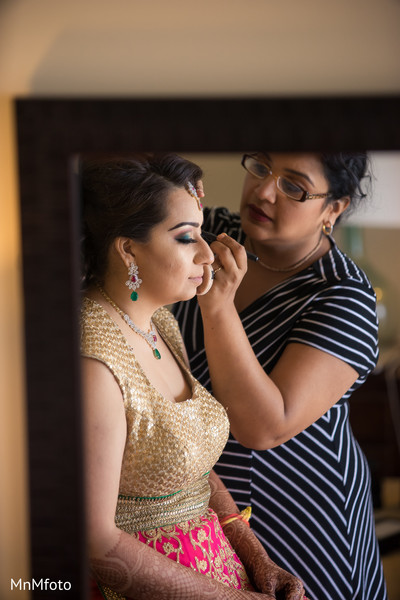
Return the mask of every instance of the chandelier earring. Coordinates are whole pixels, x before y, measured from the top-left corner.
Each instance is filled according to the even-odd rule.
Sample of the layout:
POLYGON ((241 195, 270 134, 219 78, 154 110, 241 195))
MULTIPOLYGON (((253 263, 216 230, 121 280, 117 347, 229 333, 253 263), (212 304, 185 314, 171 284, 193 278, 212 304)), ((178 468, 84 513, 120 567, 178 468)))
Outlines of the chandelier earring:
POLYGON ((332 233, 334 225, 329 221, 323 223, 322 228, 323 233, 327 236, 330 236, 332 233))
POLYGON ((137 301, 138 297, 138 293, 135 291, 141 286, 142 280, 138 277, 139 272, 138 268, 136 264, 132 262, 129 266, 128 273, 129 279, 124 283, 132 292, 130 297, 132 301, 137 301))

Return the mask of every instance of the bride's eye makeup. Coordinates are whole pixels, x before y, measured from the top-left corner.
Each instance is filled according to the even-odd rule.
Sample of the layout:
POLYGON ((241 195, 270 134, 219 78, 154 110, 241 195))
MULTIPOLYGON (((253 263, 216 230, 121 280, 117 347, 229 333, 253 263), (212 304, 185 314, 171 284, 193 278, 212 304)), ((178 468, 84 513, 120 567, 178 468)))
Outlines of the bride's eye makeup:
POLYGON ((188 232, 182 234, 176 238, 175 238, 177 242, 185 244, 196 243, 197 243, 197 239, 196 241, 192 236, 190 232, 188 232))

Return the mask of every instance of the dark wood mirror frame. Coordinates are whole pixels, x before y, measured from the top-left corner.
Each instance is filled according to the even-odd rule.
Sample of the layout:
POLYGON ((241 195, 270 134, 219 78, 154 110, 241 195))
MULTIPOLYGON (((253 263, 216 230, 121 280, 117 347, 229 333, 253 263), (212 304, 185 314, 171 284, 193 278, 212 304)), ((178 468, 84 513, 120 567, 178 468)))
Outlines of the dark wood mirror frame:
MULTIPOLYGON (((79 184, 73 174, 72 164, 74 156, 89 152, 128 152, 136 150, 173 150, 179 152, 234 152, 267 147, 274 150, 400 150, 400 97, 380 97, 329 98, 144 100, 116 99, 22 99, 15 102, 17 125, 24 283, 30 494, 32 578, 68 581, 75 600, 86 598, 87 569, 84 528, 78 317, 79 303, 79 184)), ((63 591, 52 591, 52 598, 66 597, 63 591)), ((37 590, 32 595, 39 598, 41 591, 37 590)))

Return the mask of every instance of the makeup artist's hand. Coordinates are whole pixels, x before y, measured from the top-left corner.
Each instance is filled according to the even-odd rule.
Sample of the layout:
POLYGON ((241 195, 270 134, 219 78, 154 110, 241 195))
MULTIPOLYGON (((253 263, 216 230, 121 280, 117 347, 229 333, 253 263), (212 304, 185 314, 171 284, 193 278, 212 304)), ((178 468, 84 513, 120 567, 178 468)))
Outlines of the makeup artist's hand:
POLYGON ((212 266, 215 272, 213 285, 210 291, 203 296, 199 296, 198 299, 201 308, 205 310, 215 312, 225 308, 229 304, 233 305, 236 292, 247 270, 247 259, 246 252, 243 246, 226 234, 222 232, 210 246, 215 255, 215 260, 212 266))

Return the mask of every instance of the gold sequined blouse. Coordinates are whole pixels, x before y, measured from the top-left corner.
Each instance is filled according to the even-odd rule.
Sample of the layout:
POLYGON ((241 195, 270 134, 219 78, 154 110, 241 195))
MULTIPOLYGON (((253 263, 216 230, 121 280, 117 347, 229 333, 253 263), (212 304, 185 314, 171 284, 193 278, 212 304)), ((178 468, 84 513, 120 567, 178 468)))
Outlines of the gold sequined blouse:
POLYGON ((166 399, 152 386, 135 357, 132 349, 116 323, 100 305, 92 300, 85 298, 82 305, 81 340, 81 352, 83 356, 100 360, 111 370, 122 392, 127 424, 127 438, 122 462, 116 522, 125 530, 132 531, 181 521, 205 513, 210 493, 207 476, 222 452, 228 438, 229 424, 225 409, 218 402, 191 374, 184 361, 182 340, 177 323, 168 309, 164 308, 158 310, 152 318, 155 326, 192 382, 192 397, 184 402, 173 403, 166 399), (136 513, 136 520, 132 518, 131 512, 136 513))

